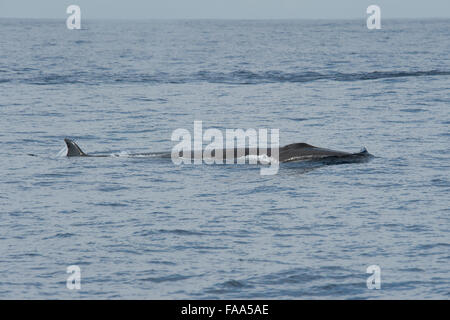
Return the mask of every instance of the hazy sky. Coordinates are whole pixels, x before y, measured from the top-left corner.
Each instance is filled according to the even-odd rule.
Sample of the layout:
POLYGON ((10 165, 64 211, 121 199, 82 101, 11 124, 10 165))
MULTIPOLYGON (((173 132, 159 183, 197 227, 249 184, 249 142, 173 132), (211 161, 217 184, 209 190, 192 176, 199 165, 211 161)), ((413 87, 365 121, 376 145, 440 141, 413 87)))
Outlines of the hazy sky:
POLYGON ((164 19, 195 18, 246 19, 279 18, 321 18, 325 19, 366 18, 366 7, 372 4, 380 5, 382 18, 392 18, 443 17, 450 18, 450 0, 312 0, 121 0, 20 0, 0 0, 0 17, 53 18, 67 18, 66 9, 68 5, 75 4, 81 7, 82 18, 96 18, 151 19, 160 18, 164 19))

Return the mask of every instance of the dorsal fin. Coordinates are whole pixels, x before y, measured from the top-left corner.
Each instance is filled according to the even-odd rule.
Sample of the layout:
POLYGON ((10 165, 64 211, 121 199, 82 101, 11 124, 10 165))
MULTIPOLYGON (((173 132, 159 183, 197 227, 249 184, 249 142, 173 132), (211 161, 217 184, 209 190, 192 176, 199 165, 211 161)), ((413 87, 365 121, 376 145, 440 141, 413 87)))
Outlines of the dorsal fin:
POLYGON ((70 157, 81 156, 87 156, 76 143, 71 140, 67 138, 64 139, 67 147, 67 152, 66 156, 70 157))
POLYGON ((315 148, 315 147, 306 143, 292 143, 294 144, 290 144, 283 147, 286 149, 290 149, 295 148, 295 149, 306 148, 315 148))

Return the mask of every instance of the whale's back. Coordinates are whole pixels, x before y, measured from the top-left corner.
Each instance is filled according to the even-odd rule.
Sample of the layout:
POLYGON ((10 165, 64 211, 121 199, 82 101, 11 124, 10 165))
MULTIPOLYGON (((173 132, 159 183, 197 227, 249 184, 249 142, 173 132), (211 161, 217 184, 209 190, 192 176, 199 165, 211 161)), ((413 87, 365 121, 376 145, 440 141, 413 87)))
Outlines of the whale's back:
POLYGON ((314 160, 321 159, 329 157, 343 157, 353 155, 350 153, 323 148, 319 148, 305 143, 293 143, 280 148, 279 153, 279 158, 281 162, 295 161, 302 160, 314 160))

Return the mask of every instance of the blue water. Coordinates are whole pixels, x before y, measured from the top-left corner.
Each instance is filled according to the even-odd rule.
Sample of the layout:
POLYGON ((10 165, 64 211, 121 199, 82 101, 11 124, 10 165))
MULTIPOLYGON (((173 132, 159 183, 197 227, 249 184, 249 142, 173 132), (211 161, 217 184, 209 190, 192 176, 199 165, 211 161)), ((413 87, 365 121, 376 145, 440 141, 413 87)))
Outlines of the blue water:
POLYGON ((364 20, 330 21, 83 21, 83 30, 67 30, 63 20, 0 20, 0 298, 86 298, 193 299, 216 298, 326 299, 429 298, 448 299, 450 295, 450 174, 450 113, 450 20, 383 20, 382 30, 368 31, 364 20), (202 120, 204 128, 280 128, 280 145, 299 142, 356 153, 364 145, 375 157, 371 162, 307 168, 283 164, 276 176, 261 176, 258 165, 175 165, 168 159, 118 157, 98 158, 67 158, 58 156, 66 136, 75 139, 86 152, 122 153, 168 151, 176 144, 170 140, 173 129, 184 128, 192 132, 194 120, 202 120), (66 289, 67 266, 78 265, 81 269, 81 290, 66 289), (381 290, 368 290, 366 267, 375 264, 381 268, 381 290))

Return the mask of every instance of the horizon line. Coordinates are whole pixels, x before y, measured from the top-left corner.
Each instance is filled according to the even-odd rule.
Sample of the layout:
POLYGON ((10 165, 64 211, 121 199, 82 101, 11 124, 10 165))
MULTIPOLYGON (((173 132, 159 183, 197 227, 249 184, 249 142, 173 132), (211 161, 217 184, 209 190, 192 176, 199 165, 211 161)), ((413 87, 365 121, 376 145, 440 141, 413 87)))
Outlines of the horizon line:
MULTIPOLYGON (((86 18, 83 18, 83 20, 114 20, 135 21, 164 20, 168 21, 179 20, 209 20, 234 21, 238 20, 242 21, 249 20, 313 20, 366 20, 368 17, 357 17, 335 18, 304 18, 306 17, 290 18, 285 17, 283 18, 272 17, 258 18, 215 18, 197 17, 175 18, 133 18, 111 17, 90 17, 86 18)), ((432 16, 428 17, 383 17, 383 20, 422 20, 445 19, 450 19, 450 17, 436 16, 432 16)), ((8 17, 0 16, 0 19, 24 19, 33 20, 66 20, 68 16, 62 17, 8 17)))

